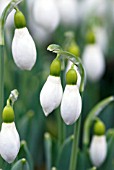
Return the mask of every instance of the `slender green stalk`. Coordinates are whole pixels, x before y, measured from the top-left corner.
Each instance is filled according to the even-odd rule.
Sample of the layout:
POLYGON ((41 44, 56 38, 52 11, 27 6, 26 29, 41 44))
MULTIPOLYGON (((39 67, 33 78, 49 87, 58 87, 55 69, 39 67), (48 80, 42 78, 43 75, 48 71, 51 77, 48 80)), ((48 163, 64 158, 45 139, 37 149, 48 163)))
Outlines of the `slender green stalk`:
MULTIPOLYGON (((4 100, 4 58, 3 45, 0 45, 0 113, 2 113, 3 106, 4 100)), ((1 119, 0 118, 0 120, 1 120, 1 119)))
POLYGON ((74 140, 73 141, 71 154, 70 165, 69 170, 76 170, 77 162, 78 149, 79 141, 80 131, 81 119, 81 115, 76 123, 75 122, 74 129, 74 140))
POLYGON ((65 126, 63 121, 60 115, 60 112, 57 116, 58 121, 57 119, 58 123, 58 148, 62 145, 65 138, 65 126))

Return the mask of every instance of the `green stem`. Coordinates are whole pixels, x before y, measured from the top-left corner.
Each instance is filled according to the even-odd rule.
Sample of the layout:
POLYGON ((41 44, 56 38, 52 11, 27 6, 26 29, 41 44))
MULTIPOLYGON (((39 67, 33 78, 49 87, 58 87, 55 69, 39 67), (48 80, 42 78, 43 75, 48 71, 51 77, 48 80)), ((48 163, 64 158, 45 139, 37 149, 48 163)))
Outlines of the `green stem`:
POLYGON ((70 165, 69 170, 76 170, 77 163, 78 149, 79 142, 80 132, 81 119, 81 115, 76 123, 75 122, 74 129, 74 140, 73 141, 71 154, 70 165))
MULTIPOLYGON (((3 45, 0 45, 0 113, 2 113, 3 106, 4 100, 4 58, 3 45)), ((1 119, 0 118, 0 120, 1 120, 1 119)))
POLYGON ((60 113, 59 113, 57 118, 58 120, 58 147, 59 149, 61 145, 62 145, 65 138, 65 126, 63 121, 60 115, 60 113))

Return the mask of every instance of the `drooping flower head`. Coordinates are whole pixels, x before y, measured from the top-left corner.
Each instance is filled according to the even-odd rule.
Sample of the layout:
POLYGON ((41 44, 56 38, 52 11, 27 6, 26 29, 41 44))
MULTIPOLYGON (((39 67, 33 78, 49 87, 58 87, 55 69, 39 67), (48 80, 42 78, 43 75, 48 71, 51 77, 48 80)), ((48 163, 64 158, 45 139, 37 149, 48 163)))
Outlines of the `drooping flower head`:
POLYGON ((105 161, 107 153, 107 145, 105 133, 105 126, 103 122, 99 121, 95 123, 94 128, 94 135, 91 142, 90 149, 90 158, 94 166, 98 167, 101 166, 104 161, 105 161))
POLYGON ((86 74, 87 72, 87 77, 89 80, 94 82, 99 80, 102 76, 105 70, 105 63, 103 54, 100 48, 95 42, 95 37, 96 36, 92 35, 93 34, 89 32, 89 33, 87 37, 87 38, 89 41, 87 45, 85 47, 84 51, 82 55, 83 63, 85 68, 86 74))
POLYGON ((61 104, 61 115, 64 121, 67 125, 73 124, 79 117, 81 112, 82 106, 82 100, 80 95, 78 86, 76 85, 77 79, 77 75, 75 69, 72 68, 67 72, 66 77, 66 85, 63 96, 61 104))
POLYGON ((20 140, 19 135, 16 128, 14 120, 14 111, 12 107, 13 106, 7 105, 3 110, 2 116, 3 120, 3 121, 0 134, 0 153, 2 157, 6 162, 11 163, 16 159, 14 158, 16 158, 20 148, 20 140))
POLYGON ((14 36, 12 44, 12 52, 14 61, 19 68, 23 70, 31 70, 34 65, 36 61, 36 49, 35 44, 27 28, 26 27, 26 21, 24 16, 18 9, 15 14, 14 21, 15 19, 15 25, 16 27, 14 36))
POLYGON ((55 109, 59 106, 62 98, 63 93, 63 89, 62 88, 60 76, 61 66, 60 60, 56 59, 52 62, 52 63, 50 67, 50 74, 47 79, 40 93, 40 102, 43 109, 45 115, 47 116, 55 109))

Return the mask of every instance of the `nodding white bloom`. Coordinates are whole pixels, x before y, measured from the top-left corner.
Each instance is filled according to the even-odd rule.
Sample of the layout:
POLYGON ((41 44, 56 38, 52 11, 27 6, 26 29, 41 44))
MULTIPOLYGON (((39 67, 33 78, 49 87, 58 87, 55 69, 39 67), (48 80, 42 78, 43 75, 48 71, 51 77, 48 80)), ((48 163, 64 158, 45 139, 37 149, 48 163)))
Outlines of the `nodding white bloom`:
POLYGON ((67 125, 73 124, 79 117, 81 112, 82 106, 82 100, 80 95, 78 86, 76 85, 66 85, 65 90, 63 94, 62 102, 61 103, 61 115, 64 121, 67 125))
POLYGON ((62 99, 63 91, 61 83, 61 81, 60 77, 53 76, 49 75, 46 82, 45 83, 41 91, 40 96, 40 102, 43 109, 45 115, 47 116, 55 109, 59 106, 62 99))
POLYGON ((2 123, 2 125, 0 135, 0 153, 2 157, 6 162, 11 163, 14 161, 19 151, 20 147, 20 140, 19 135, 18 133, 14 122, 10 123, 2 123))
POLYGON ((78 9, 78 5, 77 0, 58 0, 57 3, 58 3, 58 7, 60 15, 61 23, 65 25, 66 26, 75 26, 77 22, 78 16, 78 11, 77 13, 78 9))
MULTIPOLYGON (((76 69, 77 77, 77 83, 76 83, 79 89, 80 86, 81 80, 81 75, 80 75, 78 67, 75 65, 74 66, 75 71, 76 69)), ((68 71, 71 67, 73 63, 70 61, 68 61, 65 73, 69 72, 68 71)))
POLYGON ((107 33, 105 28, 100 26, 96 26, 98 27, 94 27, 93 31, 94 31, 96 39, 96 42, 103 52, 106 52, 108 42, 108 38, 107 33))
POLYGON ((16 64, 20 69, 25 70, 31 70, 34 65, 36 61, 36 49, 35 44, 27 28, 25 26, 24 28, 16 29, 15 32, 12 44, 12 51, 14 60, 16 64))
POLYGON ((40 0, 38 1, 34 1, 33 8, 33 17, 36 23, 41 26, 49 32, 53 32, 57 27, 59 23, 60 17, 59 18, 59 13, 57 8, 55 0, 40 0))
POLYGON ((96 136, 93 136, 90 147, 90 157, 92 162, 94 166, 99 167, 104 161, 106 157, 107 153, 107 144, 105 135, 100 136, 94 135, 96 136))
POLYGON ((102 76, 105 70, 105 63, 103 54, 101 50, 98 45, 94 44, 88 44, 90 45, 86 45, 86 46, 83 53, 82 57, 85 68, 85 70, 87 74, 88 79, 90 79, 92 81, 98 81, 102 76))

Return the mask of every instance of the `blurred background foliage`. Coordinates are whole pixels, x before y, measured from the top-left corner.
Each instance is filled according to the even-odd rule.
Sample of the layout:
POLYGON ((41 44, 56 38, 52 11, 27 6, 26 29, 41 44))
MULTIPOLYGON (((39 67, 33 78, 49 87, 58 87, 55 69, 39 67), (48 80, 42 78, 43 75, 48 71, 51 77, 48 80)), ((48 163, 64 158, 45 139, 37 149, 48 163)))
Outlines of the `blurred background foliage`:
MULTIPOLYGON (((12 21, 13 19, 8 23, 6 24, 5 31, 5 44, 6 42, 5 51, 4 61, 5 69, 4 85, 5 93, 4 100, 5 102, 11 90, 16 88, 19 92, 19 98, 15 105, 16 124, 20 135, 21 139, 26 141, 27 147, 33 160, 33 165, 35 170, 41 170, 45 169, 46 164, 46 160, 44 136, 45 132, 49 133, 51 137, 50 146, 51 158, 52 162, 51 166, 57 166, 58 170, 67 170, 68 168, 71 149, 72 141, 72 137, 68 137, 73 134, 73 126, 66 126, 66 132, 67 142, 63 146, 62 150, 59 154, 59 159, 58 156, 57 142, 58 138, 58 127, 57 118, 60 113, 59 109, 56 110, 46 118, 42 110, 39 100, 39 96, 41 89, 49 74, 49 67, 55 55, 51 53, 46 50, 47 46, 51 43, 59 44, 64 48, 65 37, 64 35, 66 31, 73 31, 75 35, 75 42, 79 45, 80 49, 80 57, 82 57, 83 51, 86 44, 85 37, 87 32, 89 28, 101 28, 105 33, 102 37, 102 43, 104 43, 103 52, 105 59, 105 64, 106 66, 105 71, 101 79, 96 82, 92 82, 87 79, 86 84, 85 90, 83 96, 83 106, 81 128, 80 143, 80 147, 78 159, 78 169, 81 170, 89 169, 92 165, 89 158, 88 154, 88 150, 82 151, 82 143, 83 129, 84 121, 88 113, 92 108, 96 104, 101 100, 109 96, 114 94, 114 0, 101 0, 101 2, 97 0, 72 0, 76 2, 75 7, 76 13, 74 19, 67 18, 71 13, 73 16, 72 9, 72 5, 68 7, 67 2, 62 0, 57 1, 53 0, 58 11, 59 15, 59 20, 55 28, 51 31, 51 24, 49 28, 44 28, 42 23, 48 22, 44 20, 39 21, 40 24, 37 23, 34 17, 34 7, 36 2, 41 0, 25 0, 19 5, 19 9, 23 12, 26 17, 27 21, 27 26, 29 30, 35 41, 37 49, 37 60, 35 65, 32 71, 23 71, 18 68, 15 64, 13 60, 11 49, 11 45, 15 27, 12 21), (60 8, 66 16, 62 16, 59 10, 60 3, 63 3, 63 7, 60 8), (66 23, 66 18, 68 19, 66 23)), ((105 122, 107 130, 110 128, 114 128, 114 106, 112 102, 105 110, 103 110, 100 116, 103 121, 105 122)), ((108 163, 104 164, 99 170, 109 170, 113 169, 114 165, 112 158, 114 155, 114 148, 111 143, 114 143, 114 133, 110 132, 107 136, 113 135, 110 139, 108 136, 108 145, 110 152, 108 156, 108 163), (111 168, 111 164, 113 164, 112 169, 111 168)), ((53 13, 53 11, 50 11, 49 16, 51 16, 50 22, 54 22, 56 16, 53 13)), ((26 156, 23 150, 21 157, 19 154, 19 159, 26 156)), ((48 8, 48 0, 46 0, 44 8, 48 8)), ((39 17, 41 11, 37 11, 37 21, 39 17)), ((65 85, 64 75, 63 77, 63 84, 65 85)), ((28 162, 30 158, 26 158, 28 162)), ((45 12, 44 17, 45 19, 45 12)), ((92 135, 92 129, 91 132, 92 135)))

